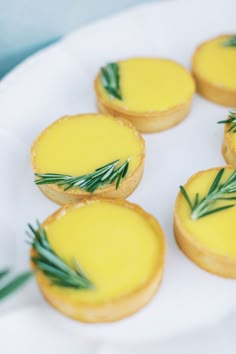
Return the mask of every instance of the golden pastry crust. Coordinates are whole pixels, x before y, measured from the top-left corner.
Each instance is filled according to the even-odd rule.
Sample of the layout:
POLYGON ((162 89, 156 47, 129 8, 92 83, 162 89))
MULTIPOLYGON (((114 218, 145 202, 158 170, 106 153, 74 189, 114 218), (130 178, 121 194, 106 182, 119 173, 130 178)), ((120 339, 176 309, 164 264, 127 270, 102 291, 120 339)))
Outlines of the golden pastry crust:
MULTIPOLYGON (((184 225, 184 222, 179 215, 178 211, 180 207, 180 204, 184 198, 181 192, 179 192, 176 201, 174 211, 174 233, 176 241, 179 247, 187 257, 203 269, 211 273, 227 278, 236 278, 236 258, 231 257, 226 255, 220 255, 206 247, 205 245, 199 242, 193 237, 191 233, 187 231, 184 225)), ((202 173, 206 171, 200 171, 194 175, 189 179, 185 185, 185 189, 187 189, 189 184, 202 173)), ((217 170, 213 168, 209 170, 217 170)), ((220 171, 221 167, 218 168, 220 171)))
MULTIPOLYGON (((156 111, 150 112, 141 112, 126 110, 121 107, 116 106, 110 101, 103 98, 99 90, 100 72, 96 78, 94 82, 94 87, 96 95, 98 111, 105 114, 109 114, 115 117, 121 117, 126 119, 130 121, 140 132, 147 133, 152 133, 162 131, 170 128, 178 124, 187 117, 191 109, 192 100, 192 96, 184 103, 178 105, 169 109, 160 112, 156 111)), ((171 61, 182 68, 184 68, 176 62, 171 61)), ((191 76, 191 74, 185 69, 187 73, 191 76)))
MULTIPOLYGON (((127 294, 113 299, 108 302, 93 304, 82 302, 73 298, 68 296, 67 290, 61 287, 57 287, 51 284, 49 280, 39 269, 35 274, 38 285, 45 299, 56 309, 65 315, 79 321, 90 323, 105 322, 111 322, 119 320, 129 316, 136 312, 149 302, 156 292, 160 285, 162 278, 164 267, 166 248, 166 243, 164 234, 157 220, 137 205, 121 199, 106 199, 106 201, 130 208, 141 214, 151 225, 156 232, 156 234, 159 239, 161 251, 158 257, 158 264, 149 280, 138 289, 134 290, 127 294)), ((44 228, 62 212, 67 210, 72 205, 66 205, 47 218, 42 225, 44 228)), ((91 199, 86 199, 75 205, 78 206, 82 206, 94 200, 99 200, 99 198, 95 198, 91 199)), ((35 252, 31 250, 31 257, 35 252)))
MULTIPOLYGON (((45 196, 57 204, 62 205, 77 202, 85 198, 96 196, 98 196, 101 198, 125 198, 129 196, 136 188, 141 180, 143 174, 145 155, 145 143, 143 138, 141 135, 130 122, 119 117, 119 121, 124 125, 129 127, 134 133, 138 137, 142 150, 140 156, 140 161, 137 167, 132 174, 122 179, 118 189, 115 189, 115 184, 106 185, 101 188, 97 189, 94 193, 90 193, 80 189, 71 189, 64 191, 63 187, 53 184, 48 184, 38 185, 38 186, 45 196)), ((34 142, 31 148, 31 157, 33 172, 38 173, 37 163, 36 165, 34 150, 35 152, 35 147, 38 143, 47 130, 51 127, 51 125, 43 131, 34 142)), ((63 116, 52 124, 56 124, 60 120, 64 119, 68 116, 63 116)), ((88 114, 86 115, 90 116, 92 115, 96 116, 96 114, 88 114)), ((74 116, 69 117, 77 117, 78 115, 74 116)), ((85 116, 85 113, 81 116, 85 116)), ((113 116, 111 119, 115 119, 113 116)))
POLYGON ((196 82, 197 92, 204 97, 209 100, 218 104, 225 106, 232 107, 236 107, 236 90, 225 87, 221 85, 217 85, 209 81, 202 77, 201 73, 196 70, 196 64, 199 54, 204 46, 213 40, 218 38, 218 39, 222 38, 222 39, 226 36, 231 36, 229 35, 221 35, 210 39, 204 42, 198 46, 193 55, 192 60, 192 73, 194 78, 196 82))
POLYGON ((222 148, 222 153, 226 163, 236 168, 236 149, 233 143, 232 139, 234 134, 236 134, 236 133, 228 132, 228 130, 230 127, 230 125, 229 124, 225 124, 224 133, 224 138, 222 148))

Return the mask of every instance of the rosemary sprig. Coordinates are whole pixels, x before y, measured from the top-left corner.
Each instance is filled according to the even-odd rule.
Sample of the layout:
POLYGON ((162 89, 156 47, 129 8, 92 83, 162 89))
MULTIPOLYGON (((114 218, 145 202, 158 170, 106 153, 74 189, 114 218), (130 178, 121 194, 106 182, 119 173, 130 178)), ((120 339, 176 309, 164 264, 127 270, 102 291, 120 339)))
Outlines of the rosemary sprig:
POLYGON ((229 127, 228 132, 236 133, 236 110, 232 111, 229 111, 228 118, 226 120, 218 121, 218 124, 230 124, 230 129, 229 127))
POLYGON ((232 35, 234 36, 231 36, 228 40, 224 41, 223 46, 228 47, 236 47, 236 35, 232 35))
POLYGON ((111 184, 116 181, 116 189, 118 189, 121 181, 126 175, 128 171, 129 163, 129 158, 120 166, 116 168, 116 167, 120 160, 116 160, 101 167, 96 169, 94 172, 85 175, 79 176, 75 176, 60 174, 49 173, 45 174, 35 173, 35 176, 38 177, 35 181, 36 185, 49 184, 55 184, 59 186, 64 186, 65 191, 71 188, 79 188, 88 192, 92 193, 99 188, 106 184, 111 184))
POLYGON ((0 301, 7 297, 16 291, 21 287, 31 278, 32 274, 32 272, 28 271, 22 273, 16 276, 12 279, 11 280, 9 279, 10 273, 10 269, 7 268, 5 269, 0 270, 0 301))
POLYGON ((214 207, 217 201, 232 201, 236 200, 236 169, 232 174, 224 183, 220 183, 225 170, 223 167, 217 174, 206 196, 200 199, 199 193, 196 193, 193 201, 191 201, 184 187, 180 185, 180 189, 183 195, 191 210, 191 218, 194 220, 201 218, 214 213, 222 211, 235 206, 235 204, 230 204, 224 205, 220 207, 214 207))
POLYGON ((26 232, 29 238, 29 242, 32 247, 35 251, 35 256, 31 257, 32 262, 51 280, 52 284, 59 286, 78 289, 87 289, 92 288, 92 283, 88 279, 85 274, 80 267, 76 260, 73 260, 73 268, 64 262, 53 250, 50 245, 48 241, 47 235, 41 224, 37 221, 37 229, 34 229, 32 225, 28 224, 29 230, 26 232))
POLYGON ((102 84, 105 89, 109 94, 110 98, 114 99, 115 98, 122 100, 122 95, 120 89, 119 67, 117 63, 110 63, 105 66, 101 68, 101 80, 102 84))

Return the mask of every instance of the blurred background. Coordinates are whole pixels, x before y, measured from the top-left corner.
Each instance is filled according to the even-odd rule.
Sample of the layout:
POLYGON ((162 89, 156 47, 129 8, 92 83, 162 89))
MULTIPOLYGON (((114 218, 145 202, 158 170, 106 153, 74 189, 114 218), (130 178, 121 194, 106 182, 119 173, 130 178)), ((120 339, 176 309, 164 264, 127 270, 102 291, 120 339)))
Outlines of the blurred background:
POLYGON ((35 0, 0 0, 0 78, 26 57, 40 49, 58 40, 60 37, 74 29, 93 21, 117 12, 136 4, 151 2, 151 0, 43 0, 39 1, 35 0))

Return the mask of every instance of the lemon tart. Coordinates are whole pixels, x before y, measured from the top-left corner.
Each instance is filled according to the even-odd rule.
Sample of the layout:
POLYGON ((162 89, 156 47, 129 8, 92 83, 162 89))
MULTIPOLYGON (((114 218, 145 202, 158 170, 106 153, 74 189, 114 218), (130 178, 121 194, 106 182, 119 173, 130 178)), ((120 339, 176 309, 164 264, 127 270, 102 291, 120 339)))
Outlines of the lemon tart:
POLYGON ((230 111, 227 119, 223 121, 217 122, 219 123, 223 123, 225 124, 224 131, 224 137, 222 149, 222 153, 226 162, 230 165, 236 167, 236 111, 230 111))
POLYGON ((97 98, 97 105, 100 112, 104 113, 108 113, 114 116, 123 117, 131 121, 140 132, 154 132, 166 129, 177 124, 185 118, 190 111, 192 98, 195 89, 195 85, 190 73, 181 65, 171 60, 154 58, 132 58, 130 59, 108 64, 100 70, 95 81, 95 90, 97 98))
POLYGON ((142 176, 145 153, 145 145, 142 137, 128 121, 121 119, 116 119, 108 115, 92 114, 85 114, 73 116, 65 116, 55 122, 42 132, 33 144, 31 151, 31 157, 33 169, 36 177, 35 181, 45 195, 50 199, 61 205, 68 203, 77 201, 84 197, 95 195, 102 197, 121 198, 127 197, 137 186, 142 176))
POLYGON ((231 167, 214 168, 200 172, 192 176, 178 194, 175 206, 174 217, 174 230, 176 241, 183 252, 194 262, 202 268, 212 273, 225 277, 236 278, 236 238, 235 234, 236 226, 236 170, 231 167))
POLYGON ((47 301, 58 310, 69 317, 85 322, 107 322, 119 320, 134 313, 149 302, 159 287, 163 272, 165 253, 165 238, 159 223, 152 216, 136 205, 124 200, 106 199, 93 198, 63 207, 53 214, 39 227, 38 231, 32 229, 36 236, 32 245, 31 258, 39 288, 47 301))
POLYGON ((215 102, 219 104, 231 107, 236 107, 236 36, 232 35, 222 35, 205 42, 198 47, 195 52, 192 59, 192 67, 194 78, 196 79, 197 89, 200 94, 211 101, 215 102))

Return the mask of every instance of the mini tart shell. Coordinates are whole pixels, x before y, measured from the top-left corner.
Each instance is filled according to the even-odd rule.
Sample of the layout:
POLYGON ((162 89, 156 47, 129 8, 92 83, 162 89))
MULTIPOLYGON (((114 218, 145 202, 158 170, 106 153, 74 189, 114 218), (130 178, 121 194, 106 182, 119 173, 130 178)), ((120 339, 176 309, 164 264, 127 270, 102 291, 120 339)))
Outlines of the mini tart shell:
MULTIPOLYGON (((96 304, 87 304, 70 298, 67 292, 62 288, 52 285, 47 276, 39 270, 35 273, 35 277, 42 294, 48 303, 60 312, 73 319, 88 323, 109 322, 120 320, 135 313, 148 303, 155 294, 159 287, 162 279, 164 268, 166 249, 166 243, 164 234, 157 220, 145 211, 139 206, 122 199, 106 199, 106 201, 110 202, 131 208, 145 217, 155 230, 159 238, 161 247, 161 254, 156 271, 144 285, 138 289, 134 290, 127 294, 113 299, 108 302, 96 304)), ((66 205, 47 218, 42 225, 44 227, 54 219, 55 219, 62 210, 65 211, 72 205, 66 205)), ((81 205, 81 206, 94 200, 99 200, 99 198, 90 199, 86 199, 75 205, 81 205)), ((31 250, 31 256, 35 256, 35 251, 31 250)), ((35 269, 35 266, 31 263, 32 268, 35 269)))
POLYGON ((196 83, 197 91, 200 95, 213 102, 224 106, 231 107, 236 107, 236 90, 231 89, 229 88, 214 84, 212 82, 208 81, 202 77, 200 73, 196 69, 196 63, 197 57, 203 46, 214 39, 221 38, 225 37, 225 34, 220 36, 216 37, 206 41, 199 45, 195 51, 192 58, 192 73, 196 83))
MULTIPOLYGON (((137 112, 123 109, 122 107, 118 107, 112 104, 112 101, 104 100, 99 91, 99 87, 100 73, 99 73, 96 78, 94 83, 94 87, 97 99, 97 107, 99 112, 102 113, 111 115, 115 117, 121 117, 126 119, 130 121, 140 132, 145 133, 152 133, 162 131, 170 128, 178 124, 187 117, 191 109, 192 101, 192 97, 185 102, 169 109, 160 112, 156 111, 150 112, 137 112)), ((181 65, 176 62, 173 62, 177 65, 181 65)), ((191 75, 191 73, 188 74, 191 75)))
MULTIPOLYGON (((140 155, 140 160, 139 164, 132 174, 122 179, 118 189, 115 189, 115 184, 109 184, 97 189, 95 192, 91 193, 84 191, 84 190, 72 188, 66 191, 61 187, 55 184, 46 184, 38 185, 39 188, 46 197, 52 201, 60 205, 63 205, 77 202, 83 199, 95 196, 99 196, 101 198, 125 198, 129 196, 136 188, 140 182, 143 174, 145 155, 145 143, 143 138, 141 135, 130 122, 124 119, 119 118, 123 125, 127 126, 132 129, 135 135, 137 135, 139 140, 142 147, 142 151, 140 155)), ((38 173, 38 171, 33 152, 34 152, 34 148, 43 134, 51 125, 43 131, 34 142, 31 148, 31 158, 33 170, 34 173, 38 173)), ((56 121, 66 118, 68 116, 64 116, 56 121)), ((96 114, 87 114, 87 116, 96 115, 96 114)), ((110 116, 111 118, 115 119, 114 117, 110 116)), ((82 114, 84 117, 86 114, 82 114)))
POLYGON ((222 148, 222 153, 225 160, 227 164, 233 166, 235 169, 236 167, 236 149, 232 141, 232 136, 236 133, 228 132, 229 127, 230 129, 230 124, 225 124, 224 131, 224 138, 222 148))
MULTIPOLYGON (((207 271, 207 272, 227 278, 236 278, 236 259, 232 257, 225 255, 220 255, 210 250, 204 245, 196 240, 192 237, 191 233, 187 232, 183 225, 183 221, 179 218, 178 213, 179 205, 180 201, 183 197, 181 192, 179 192, 176 201, 174 211, 174 233, 176 241, 179 247, 182 251, 187 257, 201 268, 207 271)), ((200 171, 192 176, 185 185, 186 186, 191 183, 192 179, 194 179, 204 171, 200 171)), ((215 170, 215 168, 211 168, 209 170, 215 170)), ((222 168, 220 166, 219 170, 222 168)))

